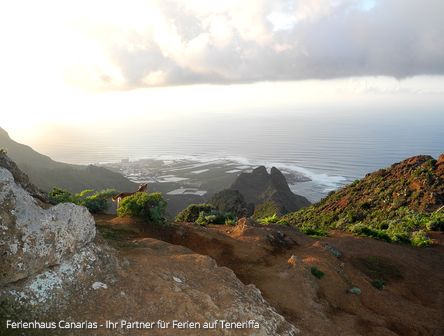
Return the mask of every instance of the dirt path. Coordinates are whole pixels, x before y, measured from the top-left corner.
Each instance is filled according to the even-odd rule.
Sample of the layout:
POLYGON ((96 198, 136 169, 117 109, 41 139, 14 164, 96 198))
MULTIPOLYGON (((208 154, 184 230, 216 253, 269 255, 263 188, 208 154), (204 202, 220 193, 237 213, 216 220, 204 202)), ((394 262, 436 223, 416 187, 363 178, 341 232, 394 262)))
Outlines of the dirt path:
MULTIPOLYGON (((219 266, 226 266, 233 270, 240 280, 246 284, 252 283, 260 289, 265 299, 277 309, 286 319, 299 327, 305 335, 444 335, 443 313, 444 309, 444 249, 442 245, 421 249, 387 243, 371 239, 356 237, 342 233, 334 233, 329 237, 318 240, 310 238, 289 227, 281 226, 269 226, 236 228, 224 226, 202 227, 191 224, 182 224, 164 228, 150 227, 141 222, 107 216, 97 216, 96 221, 104 236, 113 241, 119 247, 125 249, 125 241, 132 241, 149 237, 184 246, 200 254, 207 255, 216 260, 219 266), (313 265, 324 273, 321 279, 316 278, 311 272, 313 265), (349 293, 353 287, 359 288, 360 294, 349 293), (292 255, 295 262, 293 266, 288 265, 288 260, 292 255), (372 282, 376 285, 386 284, 382 290, 375 288, 372 282)), ((443 236, 437 236, 438 241, 443 236)))

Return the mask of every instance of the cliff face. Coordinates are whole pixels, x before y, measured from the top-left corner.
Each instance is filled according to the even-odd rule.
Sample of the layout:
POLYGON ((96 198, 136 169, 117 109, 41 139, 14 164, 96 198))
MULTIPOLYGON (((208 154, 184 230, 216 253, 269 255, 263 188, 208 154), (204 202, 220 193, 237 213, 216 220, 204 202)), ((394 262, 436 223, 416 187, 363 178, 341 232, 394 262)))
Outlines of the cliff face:
MULTIPOLYGON (((299 331, 275 311, 263 298, 259 290, 253 285, 244 286, 230 269, 218 267, 212 258, 196 254, 185 248, 168 244, 154 239, 141 239, 127 244, 126 250, 117 251, 109 247, 101 237, 97 237, 94 219, 85 208, 71 204, 52 206, 40 203, 26 191, 35 189, 29 183, 26 190, 13 176, 26 176, 18 171, 13 173, 4 167, 0 167, 0 311, 0 335, 15 335, 17 331, 5 328, 7 319, 15 321, 57 321, 62 320, 87 321, 102 323, 106 320, 127 321, 187 320, 201 322, 219 320, 238 322, 254 320, 260 324, 260 330, 254 330, 254 335, 296 335, 299 331)), ((125 335, 132 331, 119 328, 113 330, 102 328, 90 330, 25 330, 28 334, 61 335, 125 335)), ((204 335, 245 335, 245 329, 236 330, 219 328, 207 331, 204 335)), ((136 335, 171 335, 175 330, 147 329, 136 329, 136 335)), ((181 330, 181 335, 196 335, 196 330, 181 330)))
POLYGON ((258 205, 268 201, 274 202, 278 208, 278 214, 280 215, 288 213, 310 205, 310 202, 304 197, 293 193, 290 189, 284 175, 276 168, 272 166, 270 174, 269 174, 264 166, 260 166, 252 171, 251 173, 241 173, 234 183, 231 185, 230 189, 239 191, 244 196, 247 203, 251 203, 258 205))

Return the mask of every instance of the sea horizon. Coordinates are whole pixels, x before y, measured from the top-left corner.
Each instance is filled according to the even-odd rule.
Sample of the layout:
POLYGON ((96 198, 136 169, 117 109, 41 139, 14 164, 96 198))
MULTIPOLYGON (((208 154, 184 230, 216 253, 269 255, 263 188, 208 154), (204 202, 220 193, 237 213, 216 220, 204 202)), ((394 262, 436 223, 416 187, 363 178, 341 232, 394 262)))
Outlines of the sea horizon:
POLYGON ((160 161, 174 161, 187 160, 196 164, 210 165, 216 161, 232 162, 250 169, 262 165, 268 168, 274 166, 290 174, 301 174, 311 179, 312 183, 291 183, 292 190, 307 197, 313 202, 319 200, 330 192, 363 177, 369 173, 416 155, 429 155, 436 157, 444 151, 442 144, 444 137, 444 116, 437 110, 426 110, 421 113, 413 111, 403 113, 399 111, 375 114, 368 111, 352 113, 286 114, 258 114, 255 118, 235 115, 212 115, 194 120, 183 118, 150 130, 149 119, 139 123, 128 123, 132 128, 103 127, 95 134, 88 125, 80 132, 62 130, 58 132, 48 131, 24 140, 15 138, 57 161, 75 164, 102 164, 119 162, 123 160, 137 161, 143 159, 152 159, 160 161), (119 141, 115 134, 124 139, 119 141))

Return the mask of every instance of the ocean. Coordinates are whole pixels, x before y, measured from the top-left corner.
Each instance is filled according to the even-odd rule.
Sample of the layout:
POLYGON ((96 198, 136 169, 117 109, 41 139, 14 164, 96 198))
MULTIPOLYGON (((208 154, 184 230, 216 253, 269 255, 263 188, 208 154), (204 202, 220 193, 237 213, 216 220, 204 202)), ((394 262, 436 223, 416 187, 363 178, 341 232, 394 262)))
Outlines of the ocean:
POLYGON ((271 111, 238 115, 230 113, 182 117, 162 122, 152 122, 148 119, 128 122, 120 126, 104 126, 92 132, 66 132, 51 135, 58 138, 52 141, 50 137, 35 138, 29 145, 56 160, 66 162, 83 164, 152 158, 165 161, 186 160, 200 164, 217 160, 224 160, 248 167, 260 165, 275 166, 288 172, 293 171, 311 178, 311 182, 293 184, 291 189, 315 202, 329 192, 369 173, 414 155, 425 154, 436 157, 444 151, 444 111, 412 111, 408 112, 372 111, 367 110, 356 113, 349 112, 319 113, 280 113, 271 111))

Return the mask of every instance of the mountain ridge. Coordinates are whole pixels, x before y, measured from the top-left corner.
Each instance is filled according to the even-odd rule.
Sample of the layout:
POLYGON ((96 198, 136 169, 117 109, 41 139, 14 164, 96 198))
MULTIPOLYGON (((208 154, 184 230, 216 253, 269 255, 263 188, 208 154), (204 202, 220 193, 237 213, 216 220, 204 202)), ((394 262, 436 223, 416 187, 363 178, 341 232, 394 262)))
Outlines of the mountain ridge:
POLYGON ((45 191, 50 191, 53 187, 57 187, 65 189, 71 192, 78 192, 89 188, 98 190, 110 188, 114 188, 118 190, 132 190, 136 188, 136 184, 132 182, 121 174, 111 171, 105 168, 92 165, 87 166, 70 164, 56 161, 47 156, 36 151, 31 147, 14 141, 4 129, 0 127, 0 148, 4 148, 7 152, 9 157, 17 164, 20 169, 28 175, 30 179, 36 186, 45 191))

